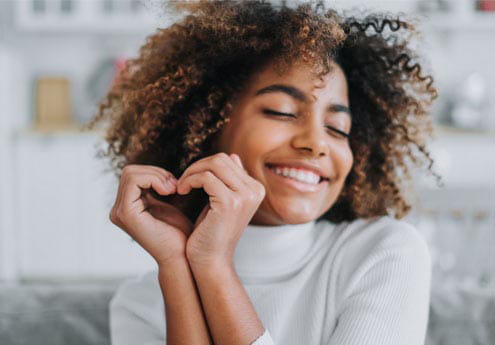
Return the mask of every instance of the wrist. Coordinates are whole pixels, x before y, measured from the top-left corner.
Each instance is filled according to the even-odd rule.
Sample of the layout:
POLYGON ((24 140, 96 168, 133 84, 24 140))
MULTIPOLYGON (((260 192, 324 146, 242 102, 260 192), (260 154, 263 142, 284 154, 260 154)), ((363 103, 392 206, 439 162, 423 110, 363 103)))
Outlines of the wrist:
POLYGON ((233 266, 233 253, 227 252, 222 252, 219 250, 212 250, 215 254, 202 252, 197 250, 190 246, 186 246, 185 256, 191 267, 194 267, 204 269, 210 269, 223 268, 227 266, 233 266))
POLYGON ((159 272, 161 271, 165 271, 170 270, 171 267, 181 266, 188 263, 185 253, 181 253, 183 254, 178 254, 162 259, 158 261, 157 262, 159 272))
POLYGON ((163 288, 163 285, 167 285, 177 281, 178 277, 182 277, 186 273, 192 275, 191 269, 186 259, 178 257, 174 260, 170 260, 163 262, 158 265, 158 279, 162 288, 163 288))
POLYGON ((228 258, 222 257, 210 257, 212 258, 197 260, 187 258, 192 271, 196 275, 213 275, 217 276, 224 273, 229 274, 235 272, 235 268, 233 260, 228 258))

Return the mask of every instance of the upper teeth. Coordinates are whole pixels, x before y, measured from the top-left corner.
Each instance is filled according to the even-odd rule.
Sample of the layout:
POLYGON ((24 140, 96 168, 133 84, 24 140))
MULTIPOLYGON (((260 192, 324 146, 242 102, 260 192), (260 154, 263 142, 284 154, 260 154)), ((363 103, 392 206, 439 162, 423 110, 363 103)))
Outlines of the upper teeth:
POLYGON ((302 171, 297 169, 285 167, 275 167, 271 169, 276 173, 283 176, 292 178, 302 182, 313 184, 318 184, 319 180, 320 180, 320 176, 311 172, 307 171, 302 171))

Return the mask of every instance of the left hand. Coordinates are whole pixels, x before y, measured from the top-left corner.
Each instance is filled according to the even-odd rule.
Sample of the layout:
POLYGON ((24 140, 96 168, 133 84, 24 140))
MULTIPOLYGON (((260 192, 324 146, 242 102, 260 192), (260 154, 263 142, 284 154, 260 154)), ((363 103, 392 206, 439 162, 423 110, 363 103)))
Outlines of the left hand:
POLYGON ((192 188, 202 188, 209 196, 209 202, 199 215, 193 227, 193 231, 188 238, 186 246, 186 255, 189 262, 195 265, 208 265, 220 261, 231 263, 233 259, 234 251, 243 232, 265 197, 265 189, 262 183, 253 178, 245 171, 238 155, 234 154, 228 155, 222 152, 204 158, 193 163, 186 169, 178 181, 177 186, 177 194, 188 194, 192 188))

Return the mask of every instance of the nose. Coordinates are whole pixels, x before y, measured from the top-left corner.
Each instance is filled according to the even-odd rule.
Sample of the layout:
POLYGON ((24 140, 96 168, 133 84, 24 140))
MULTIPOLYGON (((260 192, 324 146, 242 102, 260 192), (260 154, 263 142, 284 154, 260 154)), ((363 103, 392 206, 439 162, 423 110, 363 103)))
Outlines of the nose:
POLYGON ((292 141, 292 145, 295 149, 304 151, 311 155, 316 157, 325 156, 329 156, 329 148, 328 135, 324 126, 319 121, 310 117, 293 137, 292 141))

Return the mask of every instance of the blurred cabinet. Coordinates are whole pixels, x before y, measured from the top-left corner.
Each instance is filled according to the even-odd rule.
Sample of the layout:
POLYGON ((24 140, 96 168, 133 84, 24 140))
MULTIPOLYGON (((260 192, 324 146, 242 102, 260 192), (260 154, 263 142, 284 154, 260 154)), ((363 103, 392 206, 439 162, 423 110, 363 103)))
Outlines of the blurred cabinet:
POLYGON ((106 161, 94 159, 99 136, 93 133, 81 134, 66 133, 50 134, 23 132, 15 136, 14 142, 15 158, 15 181, 16 189, 14 202, 17 206, 16 223, 17 268, 19 279, 104 279, 131 276, 155 267, 155 263, 151 257, 122 230, 111 223, 108 216, 116 195, 117 181, 112 172, 104 172, 108 167, 106 161))

